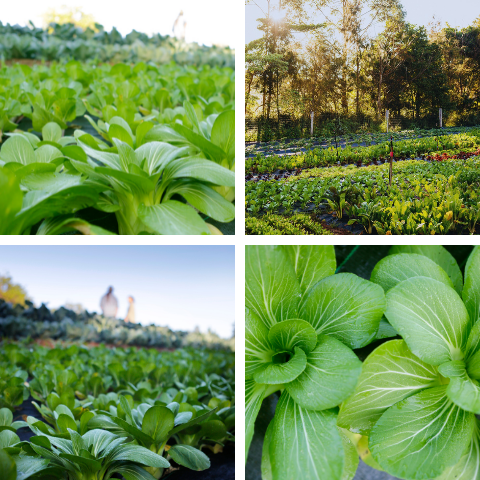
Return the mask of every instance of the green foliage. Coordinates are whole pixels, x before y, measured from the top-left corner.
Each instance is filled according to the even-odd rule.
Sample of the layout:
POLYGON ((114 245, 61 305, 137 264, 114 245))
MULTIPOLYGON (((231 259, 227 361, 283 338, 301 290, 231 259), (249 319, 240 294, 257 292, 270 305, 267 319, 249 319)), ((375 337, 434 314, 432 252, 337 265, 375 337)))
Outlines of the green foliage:
POLYGON ((477 360, 480 325, 476 320, 477 306, 480 299, 480 288, 476 274, 479 268, 478 246, 470 255, 465 272, 465 287, 457 275, 458 266, 442 247, 394 247, 390 255, 378 263, 372 275, 372 280, 380 283, 385 290, 387 307, 384 315, 403 340, 391 340, 375 349, 365 360, 358 384, 353 395, 342 404, 337 425, 368 437, 368 447, 378 466, 394 476, 415 480, 431 478, 461 478, 478 464, 478 421, 474 416, 480 412, 479 372, 477 360), (404 274, 398 274, 403 268, 404 274))
POLYGON ((303 214, 296 214, 291 216, 285 217, 278 215, 269 214, 258 218, 247 215, 245 223, 246 234, 251 235, 331 235, 332 233, 324 228, 318 223, 313 220, 309 215, 303 214))
POLYGON ((287 479, 296 477, 316 479, 320 470, 326 473, 329 479, 353 479, 358 461, 352 442, 336 426, 337 406, 347 399, 355 388, 362 364, 351 349, 366 345, 375 338, 385 307, 385 296, 381 287, 351 274, 334 275, 336 262, 332 246, 247 246, 245 279, 246 297, 246 448, 247 455, 253 433, 254 423, 263 399, 279 389, 282 393, 264 441, 262 469, 272 479, 287 479))
MULTIPOLYGON (((105 479, 115 472, 122 474, 125 479, 146 479, 159 478, 172 460, 185 467, 197 471, 209 468, 210 460, 201 449, 215 450, 234 441, 235 412, 234 403, 234 354, 227 352, 186 349, 160 353, 153 349, 111 349, 104 347, 85 348, 74 344, 69 347, 46 348, 40 346, 5 343, 0 345, 0 378, 8 383, 18 378, 25 392, 18 403, 0 409, 0 471, 16 470, 31 475, 42 471, 46 478, 79 479, 105 479), (44 421, 30 416, 24 421, 12 422, 16 408, 30 395, 35 399, 33 403, 44 421), (16 432, 18 428, 30 428, 34 435, 29 442, 20 442, 16 432)), ((7 397, 8 388, 1 384, 0 404, 7 397)), ((13 477, 18 480, 28 476, 13 477)))
POLYGON ((174 65, 153 66, 138 62, 134 67, 124 64, 94 66, 72 61, 66 64, 36 67, 17 66, 0 70, 0 95, 15 102, 17 115, 22 114, 31 119, 34 131, 43 133, 41 137, 31 132, 14 131, 4 143, 0 151, 0 182, 5 185, 0 198, 5 204, 6 216, 0 228, 4 234, 59 234, 73 231, 85 234, 216 234, 220 232, 205 221, 205 216, 224 223, 234 220, 234 78, 232 69, 184 68, 174 65), (74 119, 87 113, 86 118, 98 133, 95 137, 75 127, 74 136, 64 136, 64 131, 74 119), (96 208, 98 220, 91 222, 85 218, 90 210, 96 208), (110 231, 109 217, 113 222, 115 231, 110 231))

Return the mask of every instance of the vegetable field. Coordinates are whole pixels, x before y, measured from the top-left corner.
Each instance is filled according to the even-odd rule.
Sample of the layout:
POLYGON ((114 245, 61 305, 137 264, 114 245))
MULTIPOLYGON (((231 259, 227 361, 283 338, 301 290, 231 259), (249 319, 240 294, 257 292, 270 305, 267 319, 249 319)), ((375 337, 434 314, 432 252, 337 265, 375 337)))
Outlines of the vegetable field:
MULTIPOLYGON (((0 234, 56 234, 69 233, 92 234, 219 234, 234 217, 234 176, 235 165, 234 142, 234 71, 226 61, 211 61, 212 55, 205 55, 205 61, 164 62, 160 59, 125 58, 126 63, 103 64, 92 59, 116 60, 95 54, 80 62, 76 53, 63 51, 60 63, 26 65, 13 62, 0 68, 0 234)), ((64 47, 70 45, 61 32, 56 37, 44 36, 40 42, 63 42, 64 47)), ((5 32, 2 36, 15 35, 26 38, 26 33, 5 32)), ((82 42, 102 42, 101 35, 95 40, 75 39, 82 42)), ((32 58, 45 58, 38 54, 32 54, 32 58)), ((127 47, 132 42, 122 39, 127 47)))
POLYGON ((330 480, 349 480, 360 478, 421 480, 474 479, 478 477, 480 423, 478 355, 480 287, 480 248, 465 246, 376 246, 349 247, 317 246, 246 246, 246 430, 246 480, 299 478, 318 479, 320 470, 330 480))
MULTIPOLYGON (((420 131, 389 138, 379 135, 369 140, 363 135, 356 138, 323 140, 315 146, 306 144, 305 151, 281 154, 265 147, 253 157, 247 158, 245 171, 246 193, 246 234, 263 234, 257 225, 268 222, 268 214, 283 217, 286 225, 293 216, 301 213, 306 215, 322 229, 334 234, 431 234, 477 234, 480 214, 480 201, 478 194, 480 183, 479 163, 480 153, 480 131, 475 128, 465 128, 460 132, 430 132, 420 131)), ((278 228, 279 234, 305 234, 300 231, 289 233, 283 228, 278 228)), ((261 226, 266 232, 269 227, 261 226)))
POLYGON ((31 343, 27 339, 19 343, 5 337, 0 344, 0 470, 6 480, 30 479, 35 480, 56 478, 72 480, 122 478, 126 480, 151 480, 163 477, 186 478, 183 472, 207 470, 216 458, 231 453, 234 436, 235 412, 234 353, 230 351, 187 348, 159 351, 153 348, 87 347, 79 343, 58 343, 52 348, 52 341, 31 343))

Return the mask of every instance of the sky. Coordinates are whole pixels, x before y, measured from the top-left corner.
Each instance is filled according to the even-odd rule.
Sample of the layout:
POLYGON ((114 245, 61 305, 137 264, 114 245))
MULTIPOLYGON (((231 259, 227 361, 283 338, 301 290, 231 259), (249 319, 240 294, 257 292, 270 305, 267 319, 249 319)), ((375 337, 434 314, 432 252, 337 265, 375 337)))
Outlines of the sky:
MULTIPOLYGON (((480 16, 480 0, 400 0, 407 14, 406 18, 408 22, 418 25, 427 25, 432 21, 433 15, 437 21, 441 21, 444 26, 447 21, 451 26, 463 28, 473 23, 474 20, 480 16)), ((258 31, 256 19, 262 16, 261 10, 256 5, 247 5, 245 10, 246 24, 246 43, 262 36, 262 32, 258 31)), ((259 6, 266 10, 267 0, 255 0, 259 6)), ((272 0, 271 5, 278 6, 278 0, 272 0)))
POLYGON ((234 246, 0 246, 0 275, 10 274, 14 282, 23 286, 37 307, 43 302, 50 308, 58 308, 67 303, 80 303, 89 311, 99 311, 100 299, 110 285, 114 287, 114 293, 119 303, 118 317, 124 318, 128 307, 127 296, 132 295, 136 302, 136 321, 145 324, 155 324, 169 327, 173 330, 193 330, 197 325, 203 333, 210 329, 224 338, 230 338, 233 330, 234 316, 234 246))
POLYGON ((173 23, 182 9, 187 23, 186 32, 186 41, 209 45, 213 44, 234 46, 238 41, 238 29, 233 28, 228 18, 232 18, 232 0, 169 0, 140 0, 115 2, 107 0, 23 0, 21 1, 2 2, 0 13, 0 22, 13 24, 26 25, 30 19, 37 26, 42 26, 42 15, 51 8, 58 8, 64 5, 71 7, 80 6, 84 13, 93 15, 96 21, 104 26, 109 32, 114 25, 124 35, 129 33, 133 29, 147 34, 158 33, 171 35, 173 23))

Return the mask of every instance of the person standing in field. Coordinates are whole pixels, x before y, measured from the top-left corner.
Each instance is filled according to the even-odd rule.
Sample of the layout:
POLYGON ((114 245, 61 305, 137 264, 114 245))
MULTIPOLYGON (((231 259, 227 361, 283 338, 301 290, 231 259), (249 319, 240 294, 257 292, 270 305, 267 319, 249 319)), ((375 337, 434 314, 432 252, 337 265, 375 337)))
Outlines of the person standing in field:
POLYGON ((117 314, 118 308, 118 302, 117 298, 113 294, 113 287, 109 287, 107 292, 101 299, 100 305, 102 312, 105 317, 115 318, 117 314))
POLYGON ((124 321, 127 323, 135 323, 135 305, 134 298, 131 296, 128 297, 129 305, 127 313, 127 314, 124 321))

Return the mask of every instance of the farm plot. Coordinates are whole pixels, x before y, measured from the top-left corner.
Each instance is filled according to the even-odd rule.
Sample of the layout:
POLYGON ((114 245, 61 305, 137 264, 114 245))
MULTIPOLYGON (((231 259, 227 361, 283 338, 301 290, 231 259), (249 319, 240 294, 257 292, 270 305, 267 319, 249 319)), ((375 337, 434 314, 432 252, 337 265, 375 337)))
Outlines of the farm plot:
MULTIPOLYGON (((406 160, 392 163, 392 184, 388 164, 367 166, 360 168, 354 165, 325 168, 308 168, 297 171, 283 179, 276 175, 267 176, 246 181, 246 200, 247 226, 251 216, 262 220, 265 214, 283 215, 287 220, 291 215, 301 212, 308 214, 312 220, 334 233, 399 234, 478 234, 478 221, 480 214, 480 200, 478 196, 480 185, 480 159, 477 145, 439 152, 438 156, 425 160, 406 160)), ((474 143, 478 137, 469 135, 474 143)), ((247 228, 247 233, 256 233, 247 228)))
POLYGON ((323 137, 316 137, 296 139, 284 139, 276 141, 266 142, 246 142, 245 149, 245 157, 250 158, 259 155, 264 155, 266 156, 279 154, 288 155, 292 155, 320 148, 354 146, 352 147, 369 146, 391 140, 395 141, 433 136, 442 136, 454 133, 460 133, 467 132, 472 128, 468 127, 451 127, 439 129, 422 129, 404 130, 397 132, 388 133, 384 132, 362 133, 323 137))
POLYGON ((2 134, 0 156, 0 234, 59 234, 69 232, 88 234, 221 234, 220 228, 234 219, 234 71, 228 67, 157 65, 140 62, 132 66, 127 64, 103 65, 71 61, 65 64, 4 66, 0 71, 0 130, 2 134))
MULTIPOLYGON (((30 337, 20 342, 5 336, 0 344, 0 468, 9 474, 8 479, 98 479, 118 478, 150 480, 168 476, 172 478, 186 478, 182 472, 207 470, 220 457, 233 454, 235 419, 234 353, 227 349, 186 348, 170 349, 94 346, 86 346, 81 343, 65 343, 43 338, 32 342, 30 337)), ((39 324, 45 322, 38 318, 29 322, 39 324)), ((9 312, 20 317, 26 312, 9 312)), ((1 333, 5 335, 6 329, 2 323, 1 333)))

